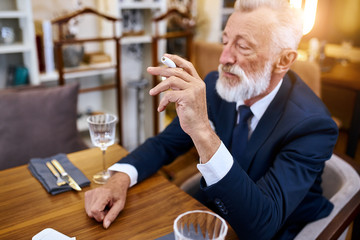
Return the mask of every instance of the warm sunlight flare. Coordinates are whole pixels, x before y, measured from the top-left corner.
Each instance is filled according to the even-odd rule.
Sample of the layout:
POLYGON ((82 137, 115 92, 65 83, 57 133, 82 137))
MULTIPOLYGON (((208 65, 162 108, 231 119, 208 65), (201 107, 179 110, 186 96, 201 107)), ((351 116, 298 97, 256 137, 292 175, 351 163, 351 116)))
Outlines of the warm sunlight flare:
POLYGON ((303 10, 303 35, 305 35, 311 31, 314 25, 315 21, 317 6, 318 0, 289 0, 291 6, 295 8, 302 8, 303 10), (302 2, 304 1, 305 3, 302 2))

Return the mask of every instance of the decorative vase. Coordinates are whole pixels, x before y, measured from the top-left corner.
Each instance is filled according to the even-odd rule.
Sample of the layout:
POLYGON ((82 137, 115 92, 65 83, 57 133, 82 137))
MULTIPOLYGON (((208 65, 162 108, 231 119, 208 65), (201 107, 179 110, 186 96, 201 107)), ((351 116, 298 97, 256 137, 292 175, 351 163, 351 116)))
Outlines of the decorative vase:
POLYGON ((80 44, 71 44, 73 45, 68 45, 64 46, 62 50, 64 67, 72 68, 73 67, 78 67, 83 59, 84 55, 84 46, 80 44))

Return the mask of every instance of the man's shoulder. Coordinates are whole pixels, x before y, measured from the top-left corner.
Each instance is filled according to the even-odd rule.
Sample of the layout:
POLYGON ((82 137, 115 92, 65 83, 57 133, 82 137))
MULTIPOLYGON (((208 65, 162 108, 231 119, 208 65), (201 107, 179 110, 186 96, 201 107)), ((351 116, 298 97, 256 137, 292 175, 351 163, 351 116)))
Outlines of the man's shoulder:
POLYGON ((285 75, 284 79, 290 87, 289 95, 288 100, 287 107, 293 109, 295 108, 300 111, 304 113, 305 112, 309 114, 324 114, 330 116, 328 109, 322 101, 312 90, 299 76, 292 71, 290 71, 285 75))

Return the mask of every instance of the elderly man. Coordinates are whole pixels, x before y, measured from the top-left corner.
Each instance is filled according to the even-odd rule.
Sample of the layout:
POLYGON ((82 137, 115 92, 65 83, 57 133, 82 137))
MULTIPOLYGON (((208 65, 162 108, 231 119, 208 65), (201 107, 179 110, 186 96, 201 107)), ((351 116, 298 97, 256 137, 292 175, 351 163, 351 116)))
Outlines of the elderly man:
POLYGON ((238 0, 235 4, 235 12, 230 16, 223 34, 223 49, 220 59, 219 71, 210 73, 202 82, 191 63, 177 56, 165 55, 176 63, 177 68, 149 67, 148 73, 164 76, 168 78, 150 90, 151 96, 164 92, 157 111, 163 111, 168 103, 175 102, 178 117, 159 135, 150 139, 109 169, 116 172, 104 186, 86 193, 85 206, 87 214, 99 221, 103 221, 103 225, 106 229, 124 207, 128 187, 133 185, 154 173, 164 164, 170 163, 174 158, 195 146, 200 156, 199 170, 203 176, 200 182, 200 188, 196 196, 202 202, 225 218, 241 239, 292 239, 306 223, 325 217, 331 212, 333 205, 322 196, 321 179, 325 161, 330 158, 337 139, 338 130, 322 102, 297 75, 288 70, 297 57, 296 49, 301 37, 301 18, 289 6, 286 0, 238 0))

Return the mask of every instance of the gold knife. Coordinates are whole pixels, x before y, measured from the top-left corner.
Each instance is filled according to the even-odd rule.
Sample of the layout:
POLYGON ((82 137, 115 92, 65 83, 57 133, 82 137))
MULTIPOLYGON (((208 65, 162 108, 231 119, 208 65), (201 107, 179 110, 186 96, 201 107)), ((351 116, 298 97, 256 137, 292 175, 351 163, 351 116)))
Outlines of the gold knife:
POLYGON ((52 163, 55 167, 60 173, 63 179, 75 190, 80 191, 82 190, 78 184, 75 181, 64 169, 59 162, 55 159, 51 160, 52 163))

